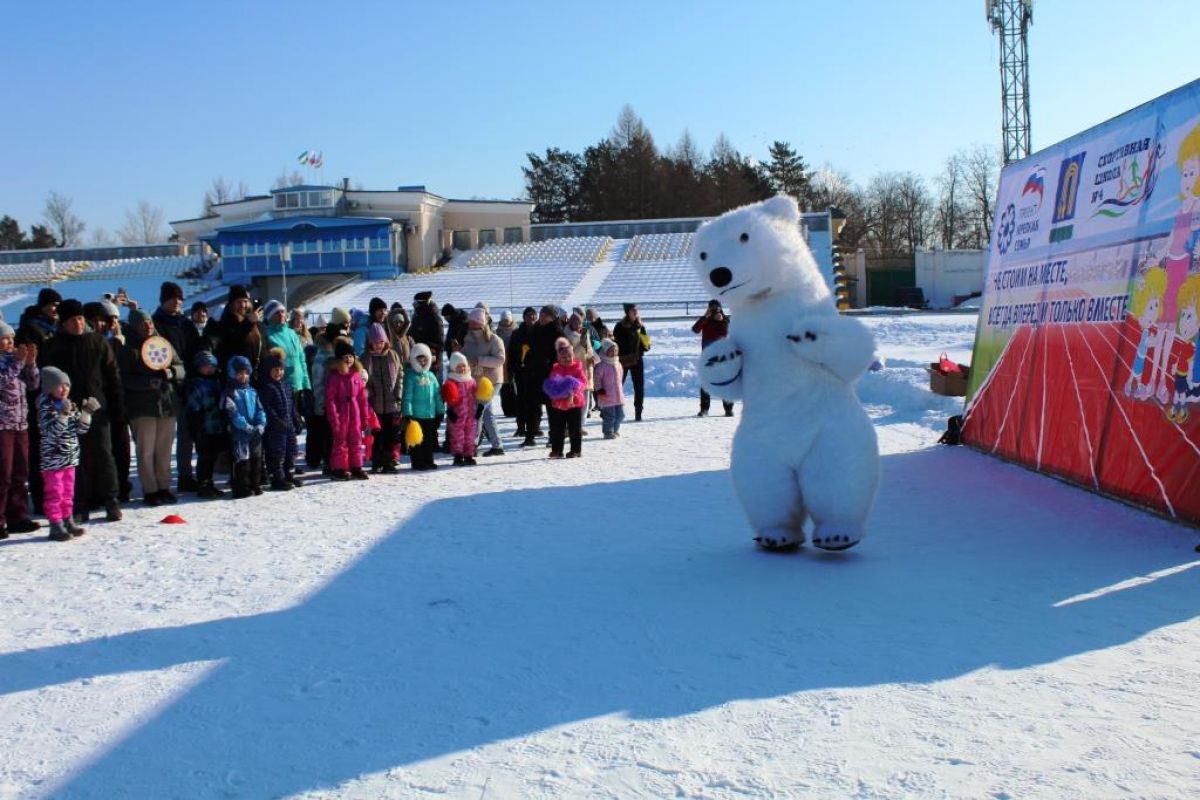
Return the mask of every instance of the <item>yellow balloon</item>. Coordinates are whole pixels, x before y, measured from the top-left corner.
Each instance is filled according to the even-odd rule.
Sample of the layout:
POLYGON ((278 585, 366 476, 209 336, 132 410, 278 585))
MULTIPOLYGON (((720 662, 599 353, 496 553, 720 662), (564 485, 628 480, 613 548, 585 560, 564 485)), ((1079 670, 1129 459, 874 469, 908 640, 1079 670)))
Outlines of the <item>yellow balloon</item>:
POLYGON ((407 426, 405 434, 405 440, 408 447, 412 447, 419 446, 423 441, 423 432, 421 426, 414 420, 410 420, 407 426))
POLYGON ((476 399, 481 402, 485 403, 490 402, 494 394, 494 386, 488 377, 480 377, 476 389, 476 399))

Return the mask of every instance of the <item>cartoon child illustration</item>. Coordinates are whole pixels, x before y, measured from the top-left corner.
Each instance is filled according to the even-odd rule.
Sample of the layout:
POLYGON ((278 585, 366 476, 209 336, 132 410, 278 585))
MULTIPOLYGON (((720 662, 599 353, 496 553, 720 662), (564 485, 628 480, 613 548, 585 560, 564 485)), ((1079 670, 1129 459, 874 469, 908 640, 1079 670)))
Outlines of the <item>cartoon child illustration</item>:
POLYGON ((1159 324, 1162 319, 1163 298, 1167 282, 1167 272, 1161 267, 1151 267, 1137 280, 1131 297, 1130 310, 1140 323, 1141 334, 1131 368, 1131 372, 1124 389, 1125 395, 1144 400, 1151 396, 1157 373, 1154 360, 1149 359, 1149 351, 1154 348, 1156 357, 1162 349, 1163 334, 1159 324), (1142 380, 1148 359, 1152 366, 1150 380, 1142 380))
MULTIPOLYGON (((1177 156, 1177 163, 1180 173, 1180 205, 1170 237, 1164 264, 1167 279, 1164 293, 1162 313, 1165 342, 1171 343, 1178 315, 1176 301, 1181 287, 1188 275, 1200 267, 1200 159, 1200 124, 1185 135, 1180 144, 1177 156)), ((1171 396, 1170 373, 1166 370, 1171 347, 1162 347, 1158 355, 1156 375, 1161 370, 1163 378, 1157 392, 1158 400, 1166 405, 1171 396)))
POLYGON ((1178 291, 1177 304, 1179 310, 1177 334, 1184 344, 1175 348, 1175 357, 1173 406, 1167 411, 1168 418, 1177 423, 1184 423, 1190 415, 1186 405, 1200 402, 1200 358, 1196 357, 1200 345, 1200 272, 1187 277, 1178 291))

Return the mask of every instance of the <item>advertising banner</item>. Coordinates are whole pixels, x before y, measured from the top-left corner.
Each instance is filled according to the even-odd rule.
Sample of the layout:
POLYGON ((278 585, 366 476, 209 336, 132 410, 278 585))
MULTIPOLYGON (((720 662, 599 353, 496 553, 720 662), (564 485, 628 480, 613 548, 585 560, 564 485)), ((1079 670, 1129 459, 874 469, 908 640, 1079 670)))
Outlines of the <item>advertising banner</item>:
POLYGON ((1007 166, 1001 175, 982 307, 973 356, 963 438, 974 447, 1193 523, 1200 523, 1200 235, 1200 79, 1074 137, 1007 166))

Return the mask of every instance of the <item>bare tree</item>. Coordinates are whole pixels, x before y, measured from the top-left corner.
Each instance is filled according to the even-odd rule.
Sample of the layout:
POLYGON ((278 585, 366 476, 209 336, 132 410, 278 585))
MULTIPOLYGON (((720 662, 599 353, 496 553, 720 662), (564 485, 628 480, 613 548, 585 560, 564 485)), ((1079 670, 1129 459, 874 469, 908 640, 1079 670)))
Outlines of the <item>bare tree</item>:
POLYGON ((86 226, 71 210, 73 200, 52 191, 47 198, 43 215, 46 226, 61 247, 76 247, 82 242, 82 234, 86 226))
POLYGON ((281 189, 304 184, 304 176, 299 172, 294 170, 289 174, 285 168, 276 179, 272 185, 272 189, 281 189))
POLYGON ((970 201, 970 215, 973 228, 972 243, 975 247, 986 248, 990 240, 1000 161, 999 152, 979 143, 963 155, 965 184, 970 201))
POLYGON ((902 214, 902 227, 908 251, 913 252, 916 248, 927 245, 931 236, 934 202, 921 177, 908 171, 898 176, 897 188, 902 214))
POLYGON ((245 181, 239 181, 236 187, 226 181, 222 176, 213 179, 211 186, 205 193, 203 203, 203 216, 214 216, 213 205, 240 200, 246 197, 249 191, 245 181))
POLYGON ((962 153, 956 153, 947 158, 942 171, 935 179, 938 187, 938 194, 934 211, 934 224, 938 243, 945 249, 951 249, 960 246, 967 241, 967 226, 966 190, 963 161, 964 157, 962 153))
POLYGON ((866 244, 865 240, 870 227, 870 221, 865 198, 862 192, 845 173, 839 172, 831 165, 827 163, 811 175, 809 188, 811 206, 814 210, 823 211, 830 208, 835 208, 845 215, 846 220, 839 237, 839 243, 847 249, 853 249, 866 244))
POLYGON ((901 186, 901 176, 897 173, 883 173, 872 177, 865 191, 865 195, 868 225, 868 240, 875 255, 884 256, 893 256, 908 252, 905 225, 905 209, 901 186))
POLYGON ((89 238, 89 245, 96 247, 105 247, 114 245, 115 241, 110 233, 103 227, 98 227, 93 229, 89 238))
POLYGON ((166 241, 168 235, 165 229, 165 220, 163 212, 143 199, 138 204, 137 209, 126 211, 126 222, 116 231, 122 243, 129 245, 151 244, 160 243, 166 241))

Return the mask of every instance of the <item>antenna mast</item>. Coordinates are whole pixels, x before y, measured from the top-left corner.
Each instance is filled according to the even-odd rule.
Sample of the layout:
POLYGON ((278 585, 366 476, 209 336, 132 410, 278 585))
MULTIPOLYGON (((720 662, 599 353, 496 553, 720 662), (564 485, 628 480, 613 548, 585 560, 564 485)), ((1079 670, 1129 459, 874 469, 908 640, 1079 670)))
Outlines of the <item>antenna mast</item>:
POLYGON ((1032 0, 985 0, 986 16, 993 29, 998 32, 1000 41, 1000 64, 1002 95, 1002 129, 1004 145, 1003 152, 1004 165, 1026 157, 1030 151, 1030 129, 1027 31, 1032 22, 1032 0))

